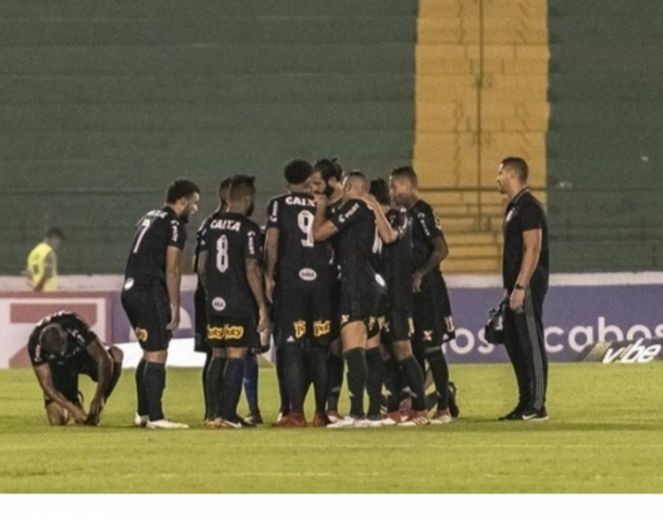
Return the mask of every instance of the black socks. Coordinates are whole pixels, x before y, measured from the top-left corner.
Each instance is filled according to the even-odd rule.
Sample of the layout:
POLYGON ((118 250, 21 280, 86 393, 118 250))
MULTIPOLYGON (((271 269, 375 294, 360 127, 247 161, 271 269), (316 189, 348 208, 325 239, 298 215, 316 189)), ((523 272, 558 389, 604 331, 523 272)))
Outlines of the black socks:
POLYGON ((314 386, 315 402, 315 408, 316 412, 324 412, 327 400, 328 374, 327 362, 328 358, 327 347, 318 345, 310 345, 308 358, 309 366, 309 374, 314 386))
MULTIPOLYGON (((426 409, 425 399, 424 376, 423 371, 419 364, 413 356, 409 356, 400 362, 404 377, 407 384, 411 391, 412 401, 412 406, 415 411, 422 411, 426 409)), ((448 372, 447 374, 447 381, 448 379, 448 372)))
POLYGON ((237 415, 236 411, 239 400, 241 394, 244 369, 244 359, 238 358, 227 358, 222 378, 222 387, 219 416, 224 419, 230 421, 236 421, 237 415))
POLYGON ((219 416, 219 408, 220 384, 225 363, 225 359, 220 357, 212 357, 208 365, 207 374, 205 379, 206 383, 205 393, 206 411, 205 420, 211 420, 219 416))
POLYGON ((165 363, 149 362, 145 361, 145 366, 143 380, 143 387, 147 401, 147 407, 150 421, 155 421, 164 419, 162 407, 162 398, 166 380, 165 363))
POLYGON ((368 416, 372 418, 381 417, 380 410, 382 393, 383 375, 383 364, 379 347, 365 350, 365 357, 367 365, 367 381, 366 385, 369 402, 368 416))
POLYGON ((338 411, 338 402, 342 386, 343 378, 343 357, 332 354, 330 354, 327 361, 328 386, 327 395, 327 409, 329 410, 338 411))
POLYGON ((426 349, 426 356, 435 384, 438 397, 438 409, 443 410, 449 408, 449 391, 448 387, 449 381, 449 372, 447 363, 440 346, 426 349))
POLYGON ((348 366, 347 377, 351 404, 350 415, 356 418, 362 418, 365 416, 364 411, 364 391, 366 387, 368 375, 368 370, 366 356, 364 348, 360 347, 356 347, 349 350, 344 353, 344 357, 348 366))

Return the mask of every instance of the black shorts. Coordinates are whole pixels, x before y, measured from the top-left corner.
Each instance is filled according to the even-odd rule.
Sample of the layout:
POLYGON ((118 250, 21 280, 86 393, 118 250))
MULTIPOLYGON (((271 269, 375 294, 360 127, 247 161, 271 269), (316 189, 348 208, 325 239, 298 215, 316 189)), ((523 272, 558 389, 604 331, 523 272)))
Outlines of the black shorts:
POLYGON ((134 287, 128 290, 123 290, 121 297, 122 305, 134 330, 135 335, 142 349, 146 351, 157 351, 167 349, 173 333, 166 327, 171 319, 170 304, 166 288, 159 286, 155 286, 151 288, 144 288, 134 287))
POLYGON ((207 344, 212 348, 253 348, 260 345, 259 337, 255 320, 249 319, 243 319, 210 315, 208 318, 208 323, 206 333, 207 344))
POLYGON ((309 288, 276 288, 274 312, 274 340, 277 345, 283 345, 287 343, 301 342, 307 339, 319 345, 326 345, 330 343, 332 332, 332 311, 331 296, 327 287, 309 288))
POLYGON ((199 352, 208 353, 211 351, 207 341, 207 310, 205 293, 201 285, 199 283, 194 294, 194 320, 195 324, 194 335, 194 351, 199 352))
POLYGON ((369 339, 379 333, 380 327, 379 318, 381 314, 380 306, 383 296, 379 293, 369 289, 351 292, 341 291, 339 309, 339 320, 340 328, 349 323, 358 321, 362 321, 366 326, 369 339))
POLYGON ((414 322, 411 310, 390 308, 386 310, 383 332, 383 337, 386 344, 392 344, 396 342, 411 340, 414 333, 414 322))
POLYGON ((433 285, 424 288, 418 293, 414 293, 414 334, 412 338, 413 346, 422 348, 438 346, 455 338, 455 329, 447 289, 443 279, 441 279, 433 285))
POLYGON ((332 341, 339 338, 340 330, 340 314, 339 316, 340 303, 341 287, 339 279, 334 279, 330 286, 331 310, 331 333, 330 337, 332 341))
MULTIPOLYGON (((64 363, 49 364, 54 386, 67 400, 75 404, 81 405, 79 395, 78 377, 81 373, 88 376, 96 383, 98 378, 97 365, 93 358, 86 353, 64 363)), ((46 408, 53 400, 45 396, 44 399, 44 404, 46 408)))

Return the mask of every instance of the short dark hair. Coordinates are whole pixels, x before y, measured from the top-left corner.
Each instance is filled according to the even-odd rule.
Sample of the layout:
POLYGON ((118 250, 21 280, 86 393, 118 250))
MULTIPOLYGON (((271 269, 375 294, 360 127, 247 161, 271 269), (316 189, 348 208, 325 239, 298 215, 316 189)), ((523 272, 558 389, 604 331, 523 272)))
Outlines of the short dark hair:
POLYGON ((501 163, 503 168, 511 169, 515 171, 518 177, 521 182, 526 182, 528 178, 529 168, 526 160, 520 157, 510 156, 503 159, 501 163))
POLYGON ((50 324, 40 331, 39 342, 40 346, 47 351, 55 351, 62 343, 66 341, 66 337, 62 329, 55 324, 50 324))
POLYGON ((317 160, 313 166, 313 171, 319 171, 324 181, 327 182, 331 179, 335 179, 340 182, 342 179, 343 174, 343 170, 341 166, 338 162, 336 158, 328 159, 325 158, 317 160))
POLYGON ((370 192, 381 205, 388 206, 391 204, 390 198, 389 187, 387 181, 382 178, 376 178, 371 181, 370 186, 370 192))
POLYGON ((221 181, 218 187, 217 193, 220 203, 227 203, 227 199, 230 186, 232 181, 232 177, 227 177, 221 181))
POLYGON ((409 166, 401 166, 394 169, 391 174, 392 177, 404 177, 410 180, 415 187, 417 184, 417 175, 413 167, 409 166))
POLYGON ((238 201, 244 197, 250 195, 254 195, 256 191, 255 186, 255 177, 247 175, 240 174, 232 177, 230 181, 230 187, 228 197, 229 200, 238 201))
POLYGON ((166 202, 170 204, 174 203, 184 197, 189 197, 196 193, 200 194, 200 190, 196 184, 187 179, 175 179, 168 187, 166 193, 166 202))
POLYGON ((286 164, 284 168, 284 176, 288 184, 292 184, 294 185, 303 183, 308 179, 309 179, 313 172, 313 167, 308 161, 301 159, 293 159, 286 164))
POLYGON ((59 238, 59 239, 64 241, 65 237, 63 233, 60 228, 54 227, 50 227, 46 232, 45 237, 50 239, 51 238, 59 238))

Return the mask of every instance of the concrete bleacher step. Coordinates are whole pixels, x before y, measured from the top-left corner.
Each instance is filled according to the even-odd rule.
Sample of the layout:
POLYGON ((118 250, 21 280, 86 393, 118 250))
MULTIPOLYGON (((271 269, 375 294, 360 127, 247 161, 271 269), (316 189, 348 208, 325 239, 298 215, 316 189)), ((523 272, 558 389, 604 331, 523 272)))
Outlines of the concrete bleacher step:
POLYGON ((466 259, 473 259, 477 258, 484 259, 493 259, 500 256, 501 252, 499 246, 496 242, 492 244, 459 245, 454 246, 450 246, 450 256, 459 257, 466 259))
POLYGON ((467 245, 476 245, 497 244, 495 234, 488 232, 447 232, 445 229, 445 237, 447 244, 451 247, 467 245))

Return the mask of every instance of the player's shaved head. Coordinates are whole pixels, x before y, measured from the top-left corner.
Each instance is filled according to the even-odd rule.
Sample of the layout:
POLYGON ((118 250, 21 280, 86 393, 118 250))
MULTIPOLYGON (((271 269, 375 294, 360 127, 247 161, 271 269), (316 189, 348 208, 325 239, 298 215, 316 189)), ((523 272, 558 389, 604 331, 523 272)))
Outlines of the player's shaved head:
POLYGON ((59 324, 50 324, 42 329, 39 338, 39 345, 45 350, 51 353, 59 354, 63 353, 66 347, 66 333, 59 324))
POLYGON ((368 192, 370 188, 370 182, 367 176, 362 172, 358 170, 353 170, 348 173, 345 178, 345 185, 349 188, 354 188, 362 192, 368 192))
POLYGON ((284 176, 288 184, 293 185, 300 185, 306 182, 311 176, 313 172, 313 167, 308 161, 301 159, 293 159, 284 166, 284 176))

